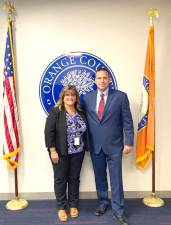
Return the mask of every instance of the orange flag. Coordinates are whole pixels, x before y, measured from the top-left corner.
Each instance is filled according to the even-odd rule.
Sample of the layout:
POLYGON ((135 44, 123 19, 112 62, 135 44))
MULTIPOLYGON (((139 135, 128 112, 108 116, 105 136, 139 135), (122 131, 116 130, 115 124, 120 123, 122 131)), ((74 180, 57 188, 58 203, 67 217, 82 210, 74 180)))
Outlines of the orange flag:
POLYGON ((142 98, 140 114, 138 126, 137 138, 136 149, 136 166, 141 169, 145 168, 151 158, 152 152, 155 148, 154 132, 155 130, 155 65, 154 44, 154 27, 152 24, 149 29, 148 38, 148 43, 146 57, 144 73, 143 80, 143 87, 142 98))

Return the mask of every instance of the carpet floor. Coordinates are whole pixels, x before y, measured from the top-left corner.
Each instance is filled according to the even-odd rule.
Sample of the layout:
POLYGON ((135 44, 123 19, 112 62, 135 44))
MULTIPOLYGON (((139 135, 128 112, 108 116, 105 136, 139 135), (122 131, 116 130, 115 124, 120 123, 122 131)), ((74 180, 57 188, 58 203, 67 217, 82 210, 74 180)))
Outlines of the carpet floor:
MULTIPOLYGON (((104 215, 99 217, 95 216, 94 211, 97 205, 97 200, 80 200, 79 209, 80 214, 78 218, 71 218, 66 222, 60 222, 57 218, 55 207, 55 200, 35 200, 33 201, 29 201, 29 205, 26 209, 18 211, 14 211, 6 210, 5 207, 6 201, 0 201, 0 225, 59 225, 63 224, 70 225, 117 225, 117 223, 112 217, 112 212, 110 207, 104 215)), ((171 225, 171 199, 164 199, 165 203, 164 207, 156 208, 148 207, 142 204, 142 199, 125 199, 125 208, 127 217, 130 225, 171 225)))

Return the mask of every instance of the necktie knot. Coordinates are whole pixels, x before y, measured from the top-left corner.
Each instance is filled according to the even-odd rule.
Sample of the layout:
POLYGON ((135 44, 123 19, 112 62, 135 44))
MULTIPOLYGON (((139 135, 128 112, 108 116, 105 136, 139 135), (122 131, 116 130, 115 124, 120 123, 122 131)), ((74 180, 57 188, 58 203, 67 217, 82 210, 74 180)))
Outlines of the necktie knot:
POLYGON ((100 94, 102 100, 104 98, 104 94, 102 94, 104 93, 100 94))

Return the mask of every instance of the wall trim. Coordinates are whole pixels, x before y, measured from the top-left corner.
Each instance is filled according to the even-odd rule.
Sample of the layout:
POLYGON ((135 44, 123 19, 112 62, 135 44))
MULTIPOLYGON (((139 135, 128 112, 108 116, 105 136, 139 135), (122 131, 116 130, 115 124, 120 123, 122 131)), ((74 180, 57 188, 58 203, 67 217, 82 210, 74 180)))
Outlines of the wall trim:
MULTIPOLYGON (((55 199, 55 196, 53 192, 40 192, 36 193, 34 192, 30 192, 28 193, 20 193, 19 196, 21 198, 23 198, 27 200, 32 200, 55 199)), ((126 199, 135 198, 143 198, 148 196, 152 194, 151 193, 150 191, 125 191, 124 194, 126 199)), ((80 192, 80 199, 96 199, 97 197, 96 192, 80 192)), ((171 198, 171 191, 159 191, 155 193, 158 194, 156 195, 162 198, 171 198)), ((0 200, 7 200, 12 199, 15 197, 13 193, 0 193, 0 200)), ((109 195, 111 195, 110 192, 109 195)))

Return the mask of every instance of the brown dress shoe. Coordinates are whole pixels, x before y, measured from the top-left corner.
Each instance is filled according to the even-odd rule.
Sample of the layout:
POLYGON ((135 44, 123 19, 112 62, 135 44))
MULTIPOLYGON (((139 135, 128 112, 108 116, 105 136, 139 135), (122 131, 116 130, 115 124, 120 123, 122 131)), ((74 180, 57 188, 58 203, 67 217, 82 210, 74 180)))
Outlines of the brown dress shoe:
POLYGON ((60 221, 64 222, 68 220, 68 215, 67 217, 66 211, 61 209, 62 210, 58 210, 58 217, 60 221))
POLYGON ((79 215, 78 209, 76 208, 70 208, 70 216, 73 217, 78 217, 79 215))

